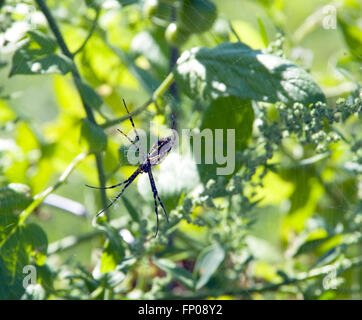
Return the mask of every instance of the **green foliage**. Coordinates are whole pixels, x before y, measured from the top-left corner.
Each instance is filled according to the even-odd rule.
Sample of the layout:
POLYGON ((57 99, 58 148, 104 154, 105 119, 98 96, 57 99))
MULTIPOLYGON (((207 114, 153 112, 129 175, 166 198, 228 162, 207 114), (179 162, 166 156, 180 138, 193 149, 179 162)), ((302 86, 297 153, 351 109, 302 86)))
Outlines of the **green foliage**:
POLYGON ((216 271, 219 266, 223 261, 225 257, 225 251, 219 244, 215 244, 206 248, 201 252, 196 261, 195 267, 195 271, 199 276, 196 286, 197 291, 204 286, 208 282, 210 278, 216 271))
POLYGON ((178 266, 173 262, 169 260, 165 259, 159 259, 153 258, 152 262, 153 261, 157 267, 171 275, 171 277, 177 280, 188 288, 193 289, 195 285, 195 281, 191 273, 186 270, 185 269, 178 266))
POLYGON ((30 189, 27 185, 12 183, 0 189, 0 214, 10 214, 21 211, 27 207, 32 201, 32 199, 30 196, 30 189))
POLYGON ((28 32, 30 39, 24 41, 26 42, 14 53, 11 70, 9 76, 12 76, 20 74, 37 74, 56 73, 65 74, 69 72, 73 69, 73 63, 69 58, 62 54, 56 54, 54 53, 57 47, 55 40, 47 36, 38 30, 28 32))
POLYGON ((83 120, 82 118, 81 135, 81 141, 84 141, 86 145, 89 152, 97 152, 105 150, 107 146, 107 137, 103 130, 96 125, 88 119, 84 118, 83 120))
POLYGON ((84 102, 91 107, 97 110, 99 110, 103 102, 100 96, 95 92, 93 88, 86 84, 80 82, 79 87, 80 94, 84 102))
POLYGON ((180 28, 191 33, 202 33, 210 29, 216 19, 217 15, 217 11, 216 7, 214 3, 208 0, 186 0, 181 2, 177 9, 177 22, 180 28))
POLYGON ((210 299, 360 299, 362 204, 361 199, 362 148, 361 123, 362 110, 360 81, 361 39, 358 24, 360 4, 356 1, 346 1, 340 4, 336 18, 338 30, 321 28, 323 7, 312 12, 312 1, 306 0, 301 11, 297 2, 267 1, 180 0, 119 0, 111 6, 100 0, 70 1, 11 1, 0 7, 0 208, 0 299, 210 299), (136 169, 126 155, 135 148, 116 128, 128 134, 133 129, 122 105, 122 97, 132 113, 137 130, 149 138, 168 136, 173 118, 178 133, 187 128, 191 135, 160 164, 152 168, 158 191, 168 213, 168 224, 159 206, 159 234, 154 238, 156 222, 152 192, 142 174, 109 209, 99 216, 94 216, 120 193, 124 185, 108 189, 101 188, 124 182, 136 169), (216 153, 225 157, 230 154, 235 163, 232 172, 219 174, 228 164, 216 162, 216 153), (37 282, 25 287, 26 267, 35 266, 37 282), (204 138, 196 142, 208 129, 212 134, 212 153, 204 138), (333 276, 333 289, 326 287, 326 280, 333 276), (98 190, 86 188, 84 184, 102 187, 98 190), (227 132, 234 132, 235 144, 227 132))
MULTIPOLYGON (((205 129, 209 129, 213 130, 219 129, 223 129, 221 141, 216 141, 216 135, 215 138, 215 148, 222 143, 222 149, 223 155, 228 155, 230 152, 241 153, 246 146, 251 136, 254 113, 250 101, 236 98, 237 97, 224 97, 213 100, 204 113, 200 127, 201 132, 205 129), (235 130, 235 144, 231 144, 228 130, 235 130)), ((211 164, 207 164, 206 156, 206 150, 211 146, 205 146, 205 141, 203 138, 200 149, 198 147, 196 151, 201 153, 201 163, 198 164, 198 169, 201 180, 206 182, 211 178, 215 177, 217 173, 217 167, 223 167, 223 165, 219 165, 214 158, 211 164)), ((235 170, 238 171, 242 165, 241 160, 235 164, 235 170)), ((228 179, 233 175, 231 174, 227 174, 223 176, 228 179)))
POLYGON ((47 241, 47 237, 43 230, 37 224, 18 225, 17 219, 14 216, 2 214, 0 222, 0 229, 2 229, 2 236, 0 244, 0 272, 2 283, 0 291, 0 299, 19 299, 22 295, 24 291, 23 282, 24 277, 23 268, 30 263, 30 258, 33 258, 34 264, 43 265, 45 261, 48 243, 47 241))
POLYGON ((265 102, 275 102, 279 101, 289 104, 296 102, 307 104, 318 101, 324 101, 324 96, 321 90, 311 77, 306 71, 287 60, 279 57, 253 50, 245 44, 239 43, 224 43, 212 49, 202 48, 197 48, 184 52, 178 61, 175 71, 176 80, 190 97, 198 97, 202 99, 215 99, 219 97, 234 96, 244 99, 252 99, 265 102))

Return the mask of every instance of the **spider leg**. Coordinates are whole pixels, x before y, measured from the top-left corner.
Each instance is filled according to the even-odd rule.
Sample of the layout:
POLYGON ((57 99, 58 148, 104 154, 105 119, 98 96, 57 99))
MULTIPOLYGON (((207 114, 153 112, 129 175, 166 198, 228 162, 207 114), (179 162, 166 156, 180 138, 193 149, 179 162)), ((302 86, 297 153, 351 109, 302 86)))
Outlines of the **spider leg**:
POLYGON ((158 195, 151 170, 149 170, 148 173, 151 185, 151 186, 153 193, 155 209, 157 223, 156 226, 156 230, 155 237, 157 236, 158 232, 159 225, 158 210, 158 205, 157 201, 158 195))
POLYGON ((118 129, 116 130, 118 131, 132 143, 130 144, 134 144, 137 142, 129 138, 127 134, 125 134, 122 130, 118 129))
MULTIPOLYGON (((126 103, 124 99, 122 99, 123 103, 128 115, 132 126, 135 132, 136 136, 136 141, 140 141, 140 137, 138 133, 132 118, 131 114, 128 109, 126 103)), ((140 144, 138 144, 138 149, 141 155, 142 159, 145 159, 144 153, 142 149, 140 144)))
POLYGON ((125 185, 122 190, 116 197, 116 198, 113 199, 110 204, 109 204, 99 212, 98 212, 96 216, 98 217, 101 214, 109 208, 118 200, 125 190, 132 182, 134 179, 130 181, 126 184, 125 185))
POLYGON ((159 196, 151 170, 149 170, 148 173, 151 186, 153 193, 154 200, 155 204, 155 208, 157 219, 157 231, 158 229, 158 206, 157 199, 160 204, 166 217, 167 223, 169 223, 168 216, 165 208, 159 196))
MULTIPOLYGON (((134 172, 128 179, 117 185, 112 186, 110 187, 106 187, 104 188, 103 189, 112 188, 120 185, 125 184, 123 188, 119 194, 117 195, 115 199, 111 201, 111 203, 101 210, 96 216, 98 216, 105 211, 110 207, 118 200, 125 190, 136 178, 142 171, 141 167, 138 167, 134 172)), ((102 189, 103 188, 101 188, 93 187, 92 188, 102 189)))
POLYGON ((118 184, 106 187, 99 187, 91 186, 86 184, 85 186, 90 187, 88 188, 99 189, 111 189, 122 185, 123 184, 127 183, 129 179, 126 180, 118 184))
POLYGON ((168 215, 164 206, 159 196, 158 197, 158 192, 157 194, 157 198, 164 212, 166 219, 167 223, 169 223, 168 215))
POLYGON ((136 151, 137 150, 138 151, 140 150, 139 139, 137 136, 135 140, 132 140, 132 139, 128 137, 129 136, 122 131, 123 130, 117 129, 121 134, 127 138, 129 142, 137 147, 136 151))
POLYGON ((158 233, 159 225, 158 209, 157 199, 155 195, 155 193, 153 194, 154 196, 155 209, 156 217, 156 228, 155 235, 154 237, 156 238, 158 233))

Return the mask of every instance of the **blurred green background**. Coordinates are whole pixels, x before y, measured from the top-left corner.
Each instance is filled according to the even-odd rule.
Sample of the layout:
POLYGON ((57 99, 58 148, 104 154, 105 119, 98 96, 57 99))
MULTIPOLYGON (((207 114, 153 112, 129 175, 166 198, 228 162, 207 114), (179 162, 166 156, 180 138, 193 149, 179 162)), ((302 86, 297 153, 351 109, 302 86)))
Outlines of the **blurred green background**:
MULTIPOLYGON (((178 270, 152 261, 151 256, 167 259, 198 277, 194 265, 201 261, 200 252, 216 243, 223 243, 225 233, 232 235, 224 247, 226 257, 210 276, 211 281, 200 292, 202 297, 269 299, 361 299, 361 269, 353 268, 338 276, 337 289, 326 290, 323 286, 323 278, 299 285, 288 285, 269 291, 233 294, 221 284, 225 276, 235 289, 283 281, 286 276, 306 272, 313 268, 361 255, 361 160, 359 140, 361 120, 359 112, 336 127, 346 139, 328 145, 327 155, 309 165, 299 165, 301 161, 315 156, 315 146, 300 144, 297 138, 283 140, 283 149, 276 151, 269 163, 280 164, 276 172, 268 171, 261 186, 254 186, 258 181, 257 175, 243 187, 242 195, 258 203, 243 214, 245 198, 225 195, 213 198, 214 206, 203 202, 193 204, 190 224, 184 216, 177 224, 175 233, 166 233, 169 227, 162 218, 160 239, 151 239, 155 226, 153 201, 146 176, 141 178, 125 192, 126 202, 119 200, 109 213, 109 220, 122 230, 121 235, 136 261, 128 271, 123 271, 124 279, 113 288, 94 274, 102 255, 103 247, 107 248, 107 237, 94 226, 93 218, 102 206, 99 193, 84 184, 99 185, 94 158, 92 154, 81 162, 54 194, 78 202, 68 205, 68 211, 58 208, 64 201, 55 197, 55 206, 45 202, 35 209, 26 222, 40 225, 48 237, 47 264, 53 273, 52 289, 38 295, 43 298, 105 298, 106 290, 113 290, 112 298, 165 298, 188 292, 178 270), (67 276, 83 274, 78 269, 86 269, 98 283, 85 289, 67 276), (231 210, 241 218, 233 228, 233 223, 221 210, 231 210), (139 220, 148 220, 146 229, 128 214, 134 208, 138 212, 139 220), (55 249, 61 239, 79 242, 66 248, 55 249), (354 163, 359 169, 347 171, 348 163, 354 163), (79 207, 81 214, 69 212, 79 207), (65 296, 56 290, 69 290, 65 296), (157 288, 154 279, 162 279, 157 288)), ((177 48, 168 44, 163 36, 169 20, 146 18, 144 1, 104 1, 95 31, 81 52, 75 56, 75 62, 83 78, 104 101, 99 112, 94 113, 98 123, 126 115, 121 103, 123 97, 132 111, 141 106, 169 73, 172 57, 196 46, 212 48, 225 41, 237 42, 237 37, 253 49, 271 48, 273 55, 280 49, 284 57, 308 71, 325 94, 328 107, 335 108, 337 98, 357 97, 361 78, 361 56, 353 52, 361 52, 361 1, 267 1, 215 0, 218 18, 209 31, 191 34, 188 40, 177 48), (336 28, 323 29, 323 22, 331 11, 323 11, 326 5, 334 5, 336 28), (146 70, 153 80, 148 88, 140 80, 140 70, 146 70), (135 38, 143 32, 152 32, 157 46, 145 38, 136 43, 135 38)), ((29 191, 15 196, 29 199, 55 184, 76 155, 86 150, 81 137, 81 120, 85 115, 81 100, 69 74, 16 75, 9 77, 14 53, 29 29, 37 29, 52 37, 46 21, 33 1, 5 1, 1 8, 0 53, 0 186, 4 188, 15 183, 29 186, 29 191)), ((160 194, 171 216, 178 206, 185 208, 184 199, 208 181, 197 182, 198 176, 195 164, 185 156, 154 169, 160 194), (176 189, 173 179, 185 178, 176 189), (177 175, 179 169, 185 173, 177 175)), ((134 118, 136 126, 148 132, 150 120, 169 126, 169 114, 178 107, 178 129, 199 127, 206 104, 189 99, 180 88, 177 94, 172 88, 158 102, 134 118)), ((71 52, 75 51, 87 36, 95 16, 94 1, 46 1, 71 52)), ((103 151, 104 171, 109 186, 127 178, 135 168, 127 164, 122 147, 130 145, 115 129, 131 130, 130 122, 125 121, 104 130, 108 138, 107 150, 103 151)), ((6 204, 5 195, 0 198, 3 212, 6 204)), ((107 194, 110 199, 117 194, 111 190, 107 194)), ((26 208, 19 205, 21 210, 13 209, 16 215, 26 208)), ((36 294, 29 292, 27 298, 34 298, 36 294)), ((161 1, 169 5, 172 1, 161 1)))

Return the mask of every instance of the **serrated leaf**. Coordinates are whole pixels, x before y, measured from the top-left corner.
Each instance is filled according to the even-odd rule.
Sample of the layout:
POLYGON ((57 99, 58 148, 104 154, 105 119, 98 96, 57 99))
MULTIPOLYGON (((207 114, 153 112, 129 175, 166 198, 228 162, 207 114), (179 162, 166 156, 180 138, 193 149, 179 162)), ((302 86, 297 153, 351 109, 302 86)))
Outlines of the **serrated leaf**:
POLYGON ((179 281, 188 288, 193 290, 195 285, 195 281, 191 273, 185 269, 178 266, 172 261, 167 259, 158 259, 154 257, 152 260, 155 264, 158 267, 162 270, 169 274, 175 279, 179 281))
POLYGON ((15 53, 12 60, 12 67, 10 71, 9 77, 11 77, 18 74, 22 74, 26 75, 31 74, 40 74, 59 73, 64 75, 73 70, 73 61, 69 58, 61 54, 57 55, 53 53, 45 55, 39 55, 38 52, 30 50, 26 47, 20 47, 15 53))
MULTIPOLYGON (((30 256, 35 257, 35 262, 40 261, 42 264, 45 259, 41 256, 36 256, 35 253, 41 248, 42 255, 45 256, 47 249, 47 239, 43 230, 38 226, 34 224, 24 225, 19 226, 15 225, 16 229, 14 228, 3 237, 0 243, 0 299, 19 299, 25 291, 23 284, 24 275, 22 269, 30 263, 30 256)), ((0 230, 6 228, 8 224, 5 219, 0 219, 0 230), (1 225, 5 222, 5 225, 1 225)))
POLYGON ((12 183, 0 189, 0 214, 14 214, 18 213, 23 210, 32 202, 32 198, 30 195, 30 189, 27 185, 15 183, 12 183))
POLYGON ((56 41, 52 38, 37 30, 33 30, 28 32, 30 40, 26 41, 24 45, 17 49, 12 59, 12 67, 10 71, 9 77, 18 74, 41 74, 56 73, 65 74, 73 70, 74 66, 72 60, 63 54, 55 54, 55 52, 57 45, 56 41))
POLYGON ((26 225, 26 228, 23 229, 23 235, 26 239, 26 247, 28 254, 32 256, 34 260, 37 265, 44 265, 46 258, 47 254, 48 242, 46 234, 42 228, 39 225, 32 223, 26 225))
POLYGON ((18 223, 18 217, 12 214, 1 213, 0 216, 0 245, 5 239, 17 225, 18 223))
POLYGON ((79 87, 80 94, 84 102, 92 108, 98 110, 99 110, 103 102, 102 98, 95 92, 95 90, 88 85, 84 83, 80 82, 78 87, 79 87))
POLYGON ((82 118, 81 135, 81 140, 86 144, 89 151, 90 152, 99 152, 105 150, 107 146, 107 137, 102 128, 99 127, 86 118, 84 118, 83 120, 82 118))
POLYGON ((34 40, 41 48, 43 53, 53 53, 57 47, 57 43, 56 40, 46 35, 42 32, 38 30, 33 30, 28 32, 28 33, 33 41, 34 40))
POLYGON ((196 290, 200 289, 207 283, 223 261, 225 257, 225 249, 218 244, 213 244, 202 251, 198 257, 195 265, 194 272, 199 275, 196 286, 196 290))
POLYGON ((108 238, 105 244, 104 250, 101 257, 101 267, 100 269, 101 273, 106 273, 112 271, 116 269, 117 264, 119 264, 124 257, 125 251, 122 238, 119 235, 118 230, 108 225, 104 225, 104 229, 108 237, 108 238))
POLYGON ((220 97, 233 96, 241 98, 274 103, 280 100, 288 105, 299 102, 307 105, 317 101, 324 101, 325 97, 319 87, 305 70, 297 66, 290 61, 258 50, 254 50, 239 41, 238 43, 223 43, 214 48, 194 48, 183 53, 177 62, 174 73, 176 81, 186 94, 192 98, 215 99, 220 97))

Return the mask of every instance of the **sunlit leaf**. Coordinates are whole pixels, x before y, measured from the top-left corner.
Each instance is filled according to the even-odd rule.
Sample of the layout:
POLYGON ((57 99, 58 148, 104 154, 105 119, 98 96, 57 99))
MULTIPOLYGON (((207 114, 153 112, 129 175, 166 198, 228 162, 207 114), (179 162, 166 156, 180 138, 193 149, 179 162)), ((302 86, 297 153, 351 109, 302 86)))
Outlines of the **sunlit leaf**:
POLYGON ((56 73, 65 74, 69 72, 73 69, 73 64, 72 60, 64 55, 60 54, 59 55, 53 54, 43 55, 39 56, 27 48, 23 47, 16 51, 13 57, 12 66, 9 77, 19 74, 39 74, 56 73))
MULTIPOLYGON (((28 225, 21 225, 6 234, 6 236, 0 241, 0 280, 1 284, 0 289, 0 299, 19 299, 25 291, 23 284, 24 277, 23 268, 30 264, 30 256, 34 257, 36 262, 44 263, 46 251, 47 251, 47 239, 43 230, 38 226, 34 224, 28 225)), ((9 221, 5 221, 4 219, 0 219, 0 228, 7 228, 9 221)))
POLYGON ((97 94, 93 88, 86 84, 81 82, 80 84, 79 82, 79 88, 81 96, 84 102, 91 107, 97 110, 99 110, 103 102, 101 97, 97 94))
POLYGON ((209 281, 225 258, 225 249, 218 244, 214 244, 204 249, 197 258, 194 270, 199 276, 197 281, 196 288, 197 290, 203 287, 209 281))
POLYGON ((97 152, 105 150, 107 146, 107 137, 103 130, 95 124, 86 118, 82 119, 81 135, 82 141, 84 141, 87 146, 87 147, 90 152, 97 152))
POLYGON ((212 49, 204 48, 194 48, 183 53, 177 62, 175 70, 175 76, 177 81, 187 95, 193 98, 198 97, 204 99, 214 99, 221 97, 233 96, 243 99, 250 99, 267 102, 274 102, 281 101, 289 105, 295 102, 306 104, 325 100, 322 91, 306 71, 287 60, 273 55, 254 50, 242 43, 223 43, 212 49))
POLYGON ((114 228, 108 225, 104 225, 104 230, 108 237, 104 247, 104 250, 101 257, 101 262, 100 273, 106 273, 115 270, 117 265, 119 264, 124 257, 125 253, 125 250, 123 242, 122 237, 120 237, 118 231, 114 228))
POLYGON ((178 266, 172 261, 167 259, 158 259, 154 257, 152 260, 155 264, 158 267, 162 270, 170 274, 174 279, 179 281, 188 288, 190 289, 194 289, 195 283, 195 281, 191 273, 185 269, 178 266))
POLYGON ((30 194, 30 189, 27 185, 15 183, 12 183, 4 187, 0 188, 0 214, 16 214, 23 210, 32 202, 32 198, 30 194))

